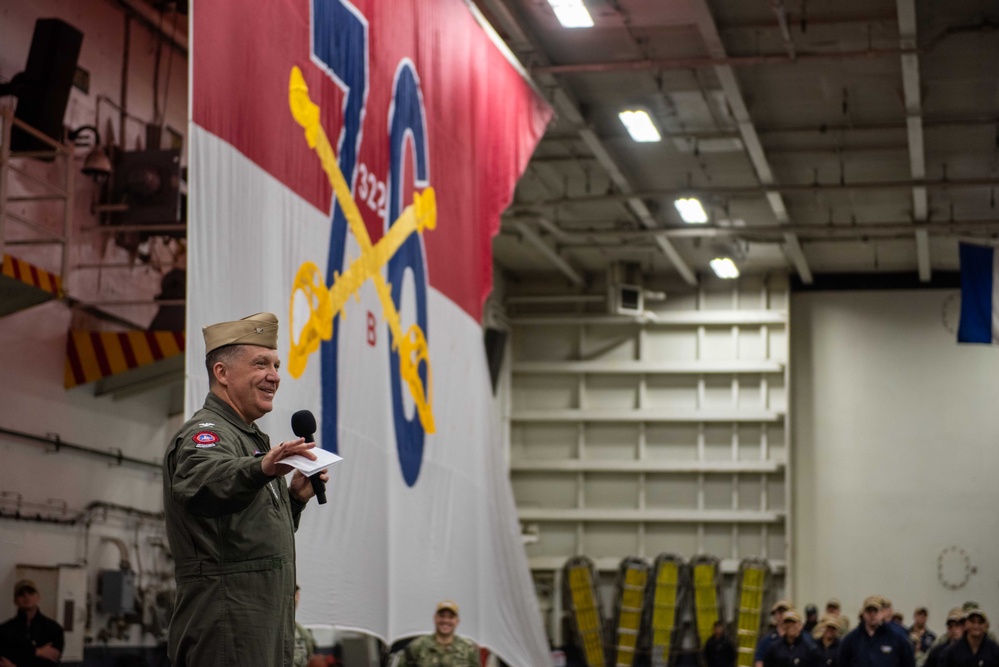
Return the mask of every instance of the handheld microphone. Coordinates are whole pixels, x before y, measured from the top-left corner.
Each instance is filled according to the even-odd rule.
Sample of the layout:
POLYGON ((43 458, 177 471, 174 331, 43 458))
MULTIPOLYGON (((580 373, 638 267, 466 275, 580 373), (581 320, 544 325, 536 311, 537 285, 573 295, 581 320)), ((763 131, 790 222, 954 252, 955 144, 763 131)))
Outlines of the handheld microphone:
MULTIPOLYGON (((316 420, 313 414, 308 410, 301 410, 294 413, 291 418, 291 426, 294 434, 299 437, 304 437, 306 442, 315 442, 314 438, 314 434, 317 428, 316 420)), ((309 477, 313 489, 316 497, 319 504, 326 504, 325 484, 320 477, 321 473, 317 472, 309 477)))

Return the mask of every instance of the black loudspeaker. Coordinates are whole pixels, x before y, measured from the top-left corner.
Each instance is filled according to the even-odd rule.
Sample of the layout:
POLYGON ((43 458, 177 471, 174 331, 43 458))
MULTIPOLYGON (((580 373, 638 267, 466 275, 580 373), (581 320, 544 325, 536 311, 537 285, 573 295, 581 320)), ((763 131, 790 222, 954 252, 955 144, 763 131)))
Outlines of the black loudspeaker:
MULTIPOLYGON (((63 122, 84 34, 72 26, 58 19, 36 20, 26 68, 11 81, 18 97, 15 117, 57 141, 63 141, 63 122)), ((41 151, 52 150, 50 146, 15 127, 12 133, 11 151, 41 151)))
POLYGON ((486 328, 484 332, 484 342, 485 350, 489 371, 493 394, 495 395, 501 367, 505 351, 508 332, 504 330, 493 328, 486 328))

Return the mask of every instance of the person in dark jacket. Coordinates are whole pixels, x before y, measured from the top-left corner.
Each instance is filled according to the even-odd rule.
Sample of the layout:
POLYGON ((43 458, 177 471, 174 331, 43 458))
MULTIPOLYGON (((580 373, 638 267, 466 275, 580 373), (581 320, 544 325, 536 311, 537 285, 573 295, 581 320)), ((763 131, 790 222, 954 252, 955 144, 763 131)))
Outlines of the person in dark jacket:
POLYGON ((796 610, 791 609, 784 613, 782 620, 783 633, 781 637, 769 646, 763 660, 764 667, 819 667, 817 650, 813 641, 809 641, 809 637, 803 633, 803 625, 801 616, 796 610))
POLYGON ((712 634, 704 645, 704 657, 707 667, 734 667, 736 660, 736 652, 734 644, 726 634, 724 621, 719 620, 714 623, 712 634))
POLYGON ((915 667, 913 648, 906 634, 898 628, 893 629, 883 622, 882 596, 870 596, 864 600, 861 616, 861 623, 842 640, 839 655, 839 667, 915 667))
POLYGON ((296 469, 289 486, 283 477, 294 469, 285 460, 298 454, 314 460, 313 444, 299 438, 271 447, 270 439, 253 423, 273 408, 273 400, 280 381, 277 348, 278 319, 270 313, 260 313, 240 320, 207 327, 203 329, 210 384, 204 407, 180 428, 167 449, 163 466, 164 502, 167 536, 175 562, 176 600, 168 635, 168 655, 174 667, 243 667, 249 665, 292 667, 294 653, 295 533, 305 504, 314 494, 309 479, 296 469))
POLYGON ((946 625, 946 632, 935 642, 926 655, 923 667, 938 667, 940 663, 940 659, 945 650, 963 637, 965 617, 962 607, 954 607, 948 614, 946 625))
POLYGON ((812 634, 819 621, 817 605, 809 604, 805 607, 805 615, 803 631, 808 634, 812 634))
POLYGON ((772 621, 772 629, 768 629, 763 632, 757 642, 754 652, 754 667, 763 667, 763 659, 772 644, 779 640, 783 636, 784 630, 782 622, 784 614, 789 610, 793 609, 793 604, 788 600, 782 599, 774 603, 770 610, 772 621))
POLYGON ((940 664, 944 667, 999 667, 999 644, 987 636, 989 625, 988 617, 982 609, 974 609, 966 612, 963 637, 955 642, 942 653, 940 664))
POLYGON ((824 616, 819 622, 814 630, 818 633, 817 646, 819 657, 819 663, 821 667, 838 667, 838 658, 841 641, 840 637, 841 625, 838 617, 824 616))
POLYGON ((59 623, 43 615, 39 609, 40 594, 33 580, 23 579, 16 582, 14 589, 14 601, 18 611, 15 617, 0 625, 0 667, 48 667, 59 663, 64 646, 64 631, 59 623))
POLYGON ((924 606, 920 606, 915 609, 913 617, 914 620, 913 625, 908 628, 910 640, 913 644, 917 663, 924 661, 928 652, 936 640, 936 634, 927 627, 926 623, 928 616, 928 609, 924 606))

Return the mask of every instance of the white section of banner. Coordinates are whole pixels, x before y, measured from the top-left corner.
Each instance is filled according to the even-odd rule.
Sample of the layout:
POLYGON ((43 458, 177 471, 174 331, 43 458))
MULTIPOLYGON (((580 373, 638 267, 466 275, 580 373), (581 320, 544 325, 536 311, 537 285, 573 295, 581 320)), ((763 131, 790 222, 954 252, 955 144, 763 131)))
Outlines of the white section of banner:
MULTIPOLYGON (((490 649, 513 666, 530 667, 551 663, 502 452, 500 420, 493 407, 480 325, 432 287, 428 291, 428 334, 433 381, 433 409, 438 432, 426 436, 421 473, 410 488, 403 479, 396 446, 390 392, 390 339, 375 290, 369 281, 347 304, 339 321, 339 454, 345 458, 331 469, 327 506, 310 503, 297 534, 299 581, 303 591, 298 621, 366 631, 388 641, 432 631, 435 602, 449 597, 461 605, 459 633, 490 649)), ((289 342, 287 323, 293 276, 302 261, 314 261, 324 273, 330 226, 328 219, 219 138, 192 126, 191 173, 198 176, 191 189, 188 337, 188 413, 200 406, 208 389, 200 326, 267 310, 280 317, 279 353, 286 360, 289 342)), ((274 412, 258 422, 274 443, 290 438, 290 415, 301 408, 311 409, 321 424, 320 359, 316 352, 299 380, 284 374, 274 412)), ((404 331, 414 319, 412 273, 405 273, 401 320, 404 331)), ((346 257, 357 257, 357 245, 350 239, 346 257)), ((405 402, 408 417, 416 412, 411 398, 405 402)))

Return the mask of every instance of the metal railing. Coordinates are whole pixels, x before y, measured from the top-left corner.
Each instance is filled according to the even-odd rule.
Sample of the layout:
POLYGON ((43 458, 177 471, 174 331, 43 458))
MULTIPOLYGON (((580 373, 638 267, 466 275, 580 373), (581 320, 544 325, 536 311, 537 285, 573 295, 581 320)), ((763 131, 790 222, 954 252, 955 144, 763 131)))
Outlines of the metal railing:
POLYGON ((12 107, 4 106, 0 108, 0 261, 7 251, 8 246, 29 246, 50 245, 59 246, 59 273, 65 291, 68 270, 68 254, 67 249, 70 239, 72 224, 74 184, 73 154, 72 147, 55 140, 15 117, 12 107), (62 202, 62 233, 55 232, 31 216, 10 210, 11 202, 25 203, 29 208, 41 203, 56 202, 62 202), (22 162, 30 158, 51 159, 58 163, 58 183, 31 173, 22 162), (11 147, 11 138, 14 127, 51 148, 48 150, 12 152, 11 147), (31 231, 31 238, 8 239, 8 222, 16 223, 31 231), (37 189, 35 194, 19 193, 14 196, 10 195, 12 176, 16 176, 20 183, 29 184, 37 189))

